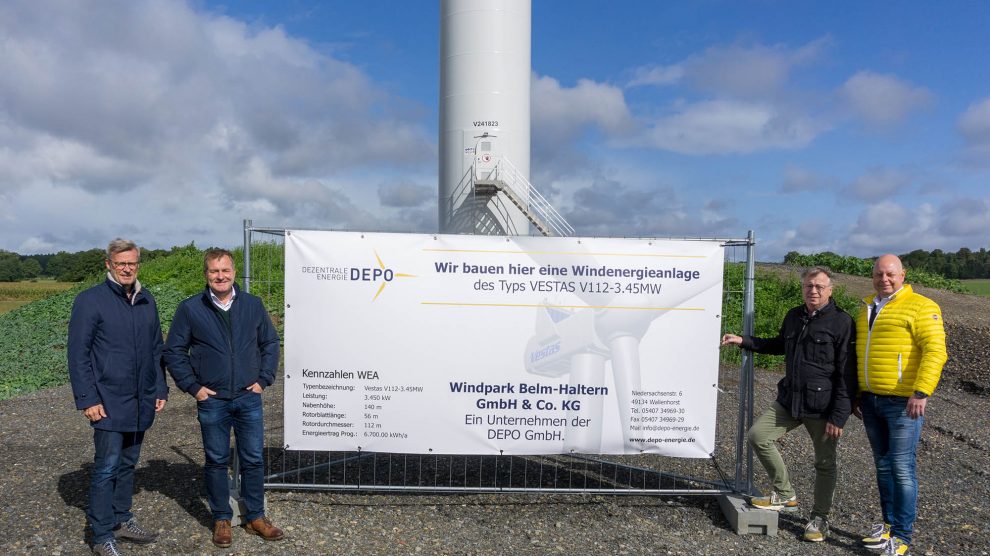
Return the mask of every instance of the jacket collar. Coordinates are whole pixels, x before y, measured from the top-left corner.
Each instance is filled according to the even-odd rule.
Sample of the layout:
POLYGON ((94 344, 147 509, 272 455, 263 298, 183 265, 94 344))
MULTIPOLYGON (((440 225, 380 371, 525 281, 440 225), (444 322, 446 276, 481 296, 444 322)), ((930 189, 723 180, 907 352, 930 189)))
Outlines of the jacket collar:
MULTIPOLYGON (((896 303, 912 295, 914 290, 910 284, 904 284, 900 290, 891 296, 887 304, 891 304, 896 303)), ((863 298, 862 302, 866 305, 870 305, 876 300, 876 294, 875 294, 863 298)))
POLYGON ((809 313, 806 305, 803 306, 804 310, 804 314, 809 317, 816 317, 827 314, 832 311, 836 310, 836 305, 833 298, 830 297, 827 303, 823 306, 812 313, 809 313))
MULTIPOLYGON (((111 290, 114 294, 127 300, 127 297, 123 286, 111 278, 108 272, 105 283, 111 290)), ((134 289, 132 298, 128 300, 131 305, 136 304, 140 299, 144 297, 143 291, 139 281, 135 279, 134 289)))

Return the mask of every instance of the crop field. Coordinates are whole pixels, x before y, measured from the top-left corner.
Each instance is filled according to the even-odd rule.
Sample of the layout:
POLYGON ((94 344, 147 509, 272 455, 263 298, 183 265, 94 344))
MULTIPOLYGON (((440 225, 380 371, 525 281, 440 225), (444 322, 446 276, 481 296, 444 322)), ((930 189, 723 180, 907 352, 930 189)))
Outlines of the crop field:
POLYGON ((990 279, 971 279, 969 280, 962 280, 963 284, 967 291, 980 295, 990 297, 990 279))
POLYGON ((45 280, 32 282, 0 282, 0 315, 32 302, 50 297, 75 286, 76 283, 45 280))

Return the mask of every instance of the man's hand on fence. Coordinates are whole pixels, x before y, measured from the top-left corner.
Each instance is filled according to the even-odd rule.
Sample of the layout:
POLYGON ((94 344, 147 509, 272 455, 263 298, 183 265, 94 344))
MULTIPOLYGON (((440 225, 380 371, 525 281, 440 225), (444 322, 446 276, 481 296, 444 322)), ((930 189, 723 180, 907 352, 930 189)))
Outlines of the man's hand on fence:
POLYGON ((742 342, 742 337, 732 334, 725 334, 722 338, 721 345, 734 345, 739 346, 742 342))

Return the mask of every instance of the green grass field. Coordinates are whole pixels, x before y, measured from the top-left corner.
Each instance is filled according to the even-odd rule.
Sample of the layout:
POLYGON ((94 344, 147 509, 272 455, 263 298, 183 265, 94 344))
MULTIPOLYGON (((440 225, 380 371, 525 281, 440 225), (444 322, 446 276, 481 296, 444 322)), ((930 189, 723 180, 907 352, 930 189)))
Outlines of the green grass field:
POLYGON ((963 280, 962 282, 967 291, 980 295, 990 297, 990 279, 971 279, 969 280, 963 280))
POLYGON ((40 280, 33 282, 0 282, 0 314, 8 312, 34 301, 44 299, 73 287, 76 283, 66 282, 58 282, 51 280, 40 280))

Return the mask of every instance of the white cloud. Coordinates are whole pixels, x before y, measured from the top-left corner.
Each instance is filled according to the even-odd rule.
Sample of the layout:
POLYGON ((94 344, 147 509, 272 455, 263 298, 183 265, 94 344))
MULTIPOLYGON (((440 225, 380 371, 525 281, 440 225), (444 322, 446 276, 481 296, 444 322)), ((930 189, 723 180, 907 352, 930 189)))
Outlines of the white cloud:
POLYGON ((597 177, 588 185, 575 190, 573 196, 573 206, 561 210, 564 216, 580 235, 655 237, 702 235, 713 236, 730 231, 737 223, 735 219, 724 214, 727 207, 716 202, 703 202, 701 207, 692 207, 681 200, 677 192, 672 188, 655 184, 649 188, 634 188, 604 177, 597 177))
POLYGON ((970 105, 957 121, 957 128, 966 142, 966 158, 977 165, 982 166, 990 165, 990 98, 986 98, 970 105))
POLYGON ((279 211, 277 206, 268 199, 255 199, 248 201, 233 201, 231 204, 233 211, 240 214, 251 214, 256 218, 263 217, 270 218, 278 215, 279 211))
POLYGON ((582 138, 591 133, 603 134, 606 138, 626 137, 635 131, 637 124, 626 103, 623 92, 620 88, 610 85, 581 79, 574 87, 565 87, 551 77, 534 75, 532 79, 531 110, 532 158, 539 163, 534 165, 535 172, 531 177, 533 182, 544 195, 553 195, 553 188, 542 186, 562 176, 592 173, 595 164, 576 145, 582 138))
POLYGON ((799 113, 792 113, 772 104, 727 100, 714 100, 689 104, 679 108, 678 113, 659 119, 652 123, 642 139, 646 146, 687 154, 710 154, 749 153, 770 149, 796 149, 805 147, 819 134, 826 129, 824 124, 799 113))
POLYGON ((889 168, 872 168, 856 179, 843 189, 844 194, 863 201, 873 202, 904 193, 904 188, 910 185, 912 178, 903 172, 889 168))
POLYGON ((378 196, 382 206, 405 208, 409 208, 421 206, 427 202, 436 200, 437 192, 436 188, 432 188, 407 182, 398 182, 396 183, 387 183, 379 185, 378 190, 378 196))
POLYGON ((868 71, 860 71, 847 80, 840 88, 838 92, 839 97, 846 103, 847 107, 869 127, 878 128, 889 128, 905 121, 912 113, 929 105, 934 101, 934 94, 924 87, 916 86, 892 75, 880 74, 868 71))
POLYGON ((696 100, 681 99, 670 105, 664 114, 633 114, 620 88, 583 79, 573 88, 563 87, 551 77, 534 77, 533 102, 534 157, 561 171, 586 171, 592 164, 575 150, 574 143, 590 129, 601 130, 612 147, 648 148, 692 155, 751 153, 777 149, 799 149, 808 146, 817 136, 831 128, 831 124, 810 115, 806 99, 799 100, 787 89, 793 69, 817 60, 831 43, 831 38, 823 37, 798 48, 766 45, 713 47, 673 65, 636 67, 626 87, 649 85, 676 85, 710 94, 715 98, 696 100))
POLYGON ((406 208, 398 210, 394 214, 385 224, 383 231, 406 232, 431 233, 436 232, 438 219, 437 210, 437 206, 434 204, 419 208, 406 208))
POLYGON ((958 198, 939 206, 928 203, 922 203, 914 207, 891 201, 885 201, 867 206, 859 215, 844 241, 844 247, 854 253, 877 255, 886 252, 904 253, 917 249, 933 250, 937 248, 949 250, 965 246, 972 248, 983 247, 986 242, 986 232, 990 227, 990 198, 958 198))
POLYGON ((697 88, 722 96, 729 95, 734 97, 762 99, 770 98, 785 88, 792 72, 796 67, 807 64, 818 58, 831 42, 830 38, 826 37, 813 41, 798 49, 791 49, 781 45, 770 46, 760 45, 748 46, 713 47, 685 61, 685 80, 697 88))
POLYGON ((677 84, 683 79, 685 71, 683 65, 672 65, 670 66, 644 66, 633 70, 634 76, 625 86, 629 88, 648 85, 659 86, 664 86, 677 84))
POLYGON ((736 45, 711 47, 676 64, 665 66, 647 66, 635 68, 634 75, 626 87, 649 85, 664 86, 682 84, 721 97, 760 99, 772 98, 785 88, 794 69, 815 61, 831 45, 832 39, 826 36, 795 49, 780 45, 736 45))
POLYGON ((865 251, 870 253, 889 252, 902 252, 911 244, 911 249, 926 248, 928 244, 934 244, 929 240, 931 205, 923 205, 914 211, 902 205, 887 200, 867 207, 860 214, 847 237, 848 245, 855 251, 860 252, 865 251))
POLYGON ((353 203, 345 192, 321 179, 311 178, 288 178, 275 176, 265 161, 259 157, 252 157, 242 165, 230 170, 222 179, 221 201, 230 206, 236 203, 268 203, 277 209, 276 214, 289 215, 312 222, 320 222, 327 227, 349 229, 375 229, 381 225, 368 211, 353 203))
POLYGON ((794 251, 805 253, 816 253, 835 250, 835 246, 832 240, 832 229, 827 221, 817 218, 801 219, 796 227, 785 229, 777 239, 769 241, 768 250, 783 253, 794 251))
POLYGON ((985 245, 987 232, 990 231, 990 199, 978 199, 971 198, 955 200, 945 204, 939 212, 939 230, 945 235, 955 237, 971 237, 976 243, 968 244, 975 247, 985 245))
POLYGON ((583 79, 572 88, 562 87, 557 80, 546 76, 534 76, 532 82, 532 127, 534 135, 540 135, 540 140, 548 143, 567 144, 589 128, 597 128, 612 136, 629 132, 633 127, 633 119, 626 104, 622 89, 614 86, 583 79))
POLYGON ((966 111, 960 117, 958 121, 957 126, 960 132, 968 142, 977 144, 990 143, 990 97, 975 103, 971 104, 966 111))
POLYGON ((276 27, 253 26, 231 18, 194 9, 195 4, 178 0, 111 0, 95 3, 61 2, 55 10, 50 3, 25 0, 4 3, 0 11, 0 193, 8 206, 31 207, 36 221, 28 222, 26 212, 0 209, 0 247, 31 246, 36 222, 49 222, 68 248, 89 248, 88 230, 102 230, 98 222, 114 222, 153 236, 155 247, 189 241, 150 226, 162 209, 173 212, 158 225, 230 238, 227 221, 258 215, 275 223, 335 227, 366 226, 375 229, 385 227, 374 207, 350 201, 355 192, 334 184, 368 169, 392 168, 410 172, 435 167, 436 149, 422 110, 406 111, 407 103, 377 86, 356 66, 336 60, 276 27), (88 191, 83 205, 35 205, 37 192, 56 187, 64 199, 74 191, 88 191), (211 218, 190 207, 224 210, 223 219, 211 218), (94 214, 77 214, 82 206, 94 214))
POLYGON ((39 253, 50 253, 55 251, 57 246, 55 243, 43 237, 31 236, 26 239, 17 247, 16 252, 21 253, 28 253, 32 254, 39 253))
POLYGON ((781 193, 815 192, 819 192, 831 189, 835 187, 835 178, 815 173, 807 169, 791 165, 787 165, 784 170, 784 177, 780 189, 781 193))
POLYGON ((790 82, 794 71, 819 59, 832 43, 832 38, 824 36, 795 49, 782 45, 736 45, 711 47, 672 65, 637 67, 628 87, 647 85, 680 86, 686 95, 669 106, 665 114, 640 117, 646 131, 640 136, 622 143, 627 146, 648 147, 691 155, 750 153, 776 149, 796 149, 805 147, 833 125, 811 114, 817 102, 795 89, 790 82), (691 97, 691 93, 701 93, 704 98, 691 97))

